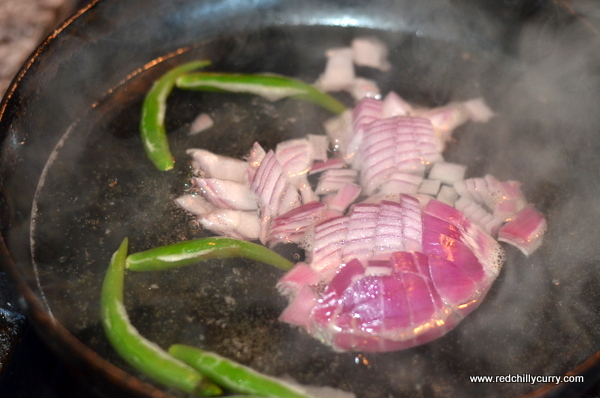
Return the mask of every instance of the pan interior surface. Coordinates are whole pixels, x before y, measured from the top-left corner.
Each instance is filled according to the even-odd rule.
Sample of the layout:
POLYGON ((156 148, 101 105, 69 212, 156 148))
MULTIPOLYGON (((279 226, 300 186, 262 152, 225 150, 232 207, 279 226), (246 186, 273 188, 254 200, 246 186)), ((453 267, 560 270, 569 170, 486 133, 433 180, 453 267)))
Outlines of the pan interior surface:
MULTIPOLYGON (((480 307, 449 334, 424 346, 385 354, 337 353, 277 319, 286 304, 274 287, 282 272, 259 263, 237 260, 211 261, 182 269, 126 275, 126 305, 132 321, 141 334, 164 347, 177 342, 209 349, 261 371, 309 385, 334 387, 359 397, 516 396, 535 391, 541 384, 519 383, 470 383, 470 375, 563 375, 598 351, 600 300, 597 287, 600 282, 598 237, 600 214, 597 203, 600 142, 596 138, 600 115, 594 109, 600 89, 599 78, 581 64, 600 65, 596 60, 575 58, 569 35, 553 37, 552 46, 541 46, 538 30, 521 42, 525 60, 499 56, 496 48, 476 51, 467 39, 463 45, 428 32, 375 29, 368 23, 328 20, 331 26, 305 24, 307 14, 297 13, 297 23, 216 35, 212 38, 157 46, 145 64, 128 63, 124 80, 83 99, 83 111, 71 116, 48 107, 35 126, 58 125, 48 144, 27 128, 11 130, 3 151, 3 191, 11 227, 2 231, 14 262, 44 311, 94 352, 145 381, 152 383, 117 357, 105 338, 99 319, 100 286, 111 256, 123 238, 129 236, 131 252, 207 235, 172 201, 187 190, 191 174, 186 149, 195 147, 242 159, 255 141, 271 149, 281 140, 323 133, 322 123, 332 115, 311 105, 292 100, 273 102, 246 95, 174 91, 169 99, 166 124, 177 167, 172 172, 159 173, 145 156, 139 136, 139 117, 143 96, 155 79, 174 65, 194 59, 211 59, 215 71, 280 73, 313 83, 324 68, 326 49, 348 45, 355 36, 376 36, 388 44, 393 68, 389 73, 360 68, 360 75, 376 80, 384 93, 393 90, 418 105, 431 106, 483 96, 497 115, 487 124, 468 124, 457 130, 444 159, 468 165, 469 176, 492 174, 502 180, 519 180, 529 200, 548 218, 549 231, 542 248, 528 258, 510 247, 503 271, 480 307), (199 113, 207 112, 216 123, 208 132, 188 135, 190 124, 199 113), (60 118, 69 119, 61 130, 60 118)), ((164 18, 163 28, 175 37, 193 23, 177 11, 164 18)), ((293 260, 301 254, 293 246, 277 249, 293 260)), ((330 1, 314 18, 323 23, 330 1)), ((87 96, 93 85, 79 82, 87 96)), ((351 98, 336 93, 340 100, 352 105, 351 98)), ((107 0, 108 8, 122 7, 107 0)))
MULTIPOLYGON (((143 335, 165 347, 176 342, 210 349, 269 374, 291 378, 303 384, 335 387, 363 397, 466 394, 474 396, 491 393, 485 384, 468 384, 469 375, 506 374, 562 374, 589 356, 600 334, 575 318, 566 329, 557 306, 570 304, 556 299, 571 282, 560 265, 553 265, 560 234, 551 232, 544 247, 529 259, 511 250, 504 271, 481 307, 454 331, 431 344, 404 351, 381 354, 337 353, 276 319, 286 305, 274 287, 280 272, 261 264, 237 260, 211 261, 185 269, 127 275, 126 302, 132 321, 143 335), (573 344, 570 335, 587 336, 573 344), (561 357, 560 363, 547 359, 561 357)), ((42 296, 52 314, 85 344, 127 370, 104 340, 98 310, 100 283, 110 257, 121 239, 129 236, 133 252, 210 234, 200 230, 172 200, 184 192, 190 177, 186 148, 198 147, 242 159, 255 140, 272 149, 281 140, 322 132, 321 124, 331 115, 310 105, 291 100, 273 103, 253 96, 175 91, 168 103, 167 126, 177 165, 175 172, 161 173, 153 169, 142 149, 137 128, 142 96, 157 73, 169 65, 160 64, 132 77, 95 106, 65 133, 45 168, 35 197, 31 239, 33 257, 42 296), (216 122, 210 133, 188 135, 189 124, 199 112, 208 112, 216 122)), ((504 106, 497 86, 486 86, 500 71, 483 56, 427 39, 394 36, 395 43, 383 32, 330 28, 301 28, 271 29, 204 43, 172 60, 212 58, 215 70, 245 72, 269 71, 314 81, 323 66, 325 49, 345 45, 355 36, 378 35, 392 46, 392 62, 399 70, 388 73, 368 71, 386 90, 395 90, 416 103, 433 106, 482 94, 493 104, 504 106), (447 65, 435 68, 419 55, 432 52, 446 60, 447 65)), ((529 130, 525 139, 521 127, 501 116, 487 125, 470 125, 459 130, 446 158, 467 164, 473 173, 488 172, 520 179, 536 204, 548 212, 561 200, 561 182, 519 172, 521 166, 536 172, 527 155, 544 138, 545 131, 529 130), (520 146, 499 143, 526 140, 520 146)), ((534 385, 504 383, 494 386, 496 396, 517 395, 535 389, 534 385)), ((577 304, 596 306, 591 294, 598 278, 590 270, 577 304)))

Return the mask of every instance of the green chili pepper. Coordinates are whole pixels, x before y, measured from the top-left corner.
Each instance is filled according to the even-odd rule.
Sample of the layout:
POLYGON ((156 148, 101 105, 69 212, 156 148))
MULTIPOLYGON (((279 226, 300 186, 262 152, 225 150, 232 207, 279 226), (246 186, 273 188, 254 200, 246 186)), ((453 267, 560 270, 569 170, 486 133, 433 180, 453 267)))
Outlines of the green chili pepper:
POLYGON ((186 63, 172 69, 155 82, 147 94, 143 103, 140 126, 142 141, 147 154, 150 159, 160 171, 171 170, 174 166, 174 161, 170 151, 164 123, 167 98, 171 92, 175 84, 175 80, 183 74, 209 65, 210 61, 203 60, 186 63))
POLYGON ((252 394, 264 397, 279 398, 306 398, 310 397, 297 388, 282 381, 262 374, 250 368, 225 358, 216 354, 185 345, 176 344, 169 347, 168 353, 191 366, 226 389, 230 389, 236 393, 248 394, 252 394))
POLYGON ((273 74, 245 74, 225 73, 197 72, 183 75, 176 79, 176 87, 183 89, 189 89, 219 92, 234 92, 254 94, 260 95, 272 100, 276 100, 287 97, 299 99, 314 103, 336 114, 340 114, 346 109, 344 105, 331 96, 306 83, 296 79, 273 74))
POLYGON ((276 253, 263 246, 250 242, 224 237, 211 237, 181 242, 166 246, 151 249, 129 255, 126 260, 126 267, 133 271, 146 271, 159 270, 195 264, 201 261, 216 258, 224 258, 241 257, 270 264, 283 270, 288 270, 292 267, 293 263, 276 253))
POLYGON ((123 301, 123 294, 125 263, 128 247, 128 239, 125 238, 119 248, 113 255, 102 286, 101 299, 101 319, 107 337, 114 348, 124 360, 136 368, 165 385, 177 388, 191 394, 202 396, 217 396, 222 394, 222 389, 207 379, 191 367, 173 357, 155 344, 144 338, 130 322, 123 301))

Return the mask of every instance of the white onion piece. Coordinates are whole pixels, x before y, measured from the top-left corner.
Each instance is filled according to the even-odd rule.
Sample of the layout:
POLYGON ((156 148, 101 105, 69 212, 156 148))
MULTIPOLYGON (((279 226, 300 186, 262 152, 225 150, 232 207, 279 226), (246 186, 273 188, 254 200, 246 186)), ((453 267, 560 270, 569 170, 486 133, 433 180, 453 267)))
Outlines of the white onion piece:
POLYGON ((431 121, 435 134, 437 145, 440 151, 444 150, 447 142, 451 139, 453 131, 469 119, 469 115, 464 108, 456 103, 453 103, 442 107, 426 109, 421 109, 415 110, 415 114, 421 117, 427 118, 431 121))
POLYGON ((360 37, 352 40, 351 45, 353 52, 353 60, 356 65, 374 68, 384 71, 388 71, 391 69, 391 65, 387 58, 388 56, 388 48, 382 41, 375 37, 360 37))
POLYGON ((325 131, 331 143, 333 151, 345 158, 347 155, 347 144, 350 140, 353 134, 352 123, 352 115, 353 111, 350 109, 346 109, 341 115, 328 119, 323 125, 325 131))
POLYGON ((451 140, 452 134, 455 129, 469 120, 480 122, 484 122, 493 116, 493 112, 487 106, 482 98, 477 98, 461 102, 453 102, 441 107, 425 109, 416 109, 413 114, 427 118, 432 122, 438 146, 442 152, 447 142, 451 140))
POLYGON ((215 206, 220 208, 247 211, 258 209, 256 198, 248 185, 232 181, 213 178, 194 178, 194 183, 202 193, 205 199, 206 199, 215 206))
POLYGON ((185 210, 197 216, 203 216, 208 214, 214 210, 214 205, 207 201, 203 196, 194 194, 185 194, 175 199, 176 204, 185 210))
POLYGON ((475 98, 470 100, 464 101, 462 104, 469 114, 470 119, 475 122, 479 122, 484 123, 489 121, 494 115, 494 113, 485 102, 484 98, 475 98))
POLYGON ((353 62, 353 52, 351 48, 348 47, 329 49, 326 54, 327 60, 324 72, 319 77, 315 83, 315 86, 324 91, 341 91, 350 88, 355 77, 355 74, 353 62))
POLYGON ((189 134, 194 135, 204 131, 208 129, 214 125, 214 121, 212 119, 209 115, 205 113, 201 113, 193 121, 190 126, 189 134))
POLYGON ((192 166, 195 173, 210 178, 215 178, 243 183, 247 182, 247 171, 248 165, 245 161, 225 156, 215 154, 203 149, 188 149, 187 154, 192 156, 192 166))
POLYGON ((383 195, 392 194, 413 194, 417 192, 423 180, 423 176, 404 172, 395 172, 389 176, 387 180, 381 186, 379 193, 383 195))
POLYGON ((473 222, 480 226, 485 232, 494 237, 497 236, 498 231, 503 224, 503 220, 496 217, 480 204, 473 200, 470 195, 464 195, 455 201, 454 207, 461 212, 473 222))
POLYGON ((328 161, 329 140, 327 136, 325 135, 308 134, 307 138, 309 142, 312 147, 312 151, 314 160, 319 161, 328 161))
POLYGON ((254 240, 259 237, 260 225, 260 221, 256 212, 249 212, 227 209, 217 209, 208 214, 198 218, 199 223, 205 228, 217 234, 243 240, 254 240))
POLYGON ((383 100, 383 118, 398 116, 408 116, 413 114, 414 110, 412 106, 395 92, 390 91, 383 100))
POLYGON ((427 195, 430 195, 434 197, 437 195, 441 187, 441 180, 424 179, 419 187, 418 192, 419 193, 427 195))
POLYGON ((380 98, 381 96, 380 90, 376 82, 372 80, 363 78, 355 78, 352 82, 352 84, 349 91, 353 98, 358 101, 364 98, 380 98))
POLYGON ((442 185, 442 186, 436 197, 437 200, 450 206, 454 206, 454 204, 459 197, 459 196, 455 189, 452 187, 446 185, 442 185))
POLYGON ((490 208, 493 208, 494 203, 494 199, 491 194, 486 181, 482 178, 476 177, 478 178, 471 178, 460 181, 458 181, 453 185, 459 195, 463 196, 468 195, 474 200, 479 203, 485 205, 490 208))
POLYGON ((445 162, 435 162, 432 167, 428 175, 428 178, 434 180, 439 180, 443 183, 448 185, 452 185, 456 182, 463 180, 466 172, 466 166, 460 164, 445 162))

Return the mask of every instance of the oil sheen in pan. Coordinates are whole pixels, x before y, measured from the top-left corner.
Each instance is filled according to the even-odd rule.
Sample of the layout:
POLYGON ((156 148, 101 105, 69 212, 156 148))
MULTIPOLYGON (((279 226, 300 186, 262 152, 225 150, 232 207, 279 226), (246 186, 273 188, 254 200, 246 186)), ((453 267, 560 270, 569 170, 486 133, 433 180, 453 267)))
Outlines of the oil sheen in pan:
MULTIPOLYGON (((39 286, 49 311, 77 337, 104 357, 129 370, 108 346, 99 323, 99 287, 111 254, 125 235, 130 237, 132 252, 202 235, 172 200, 182 193, 189 178, 185 148, 198 147, 242 158, 255 140, 270 149, 281 140, 316 132, 329 114, 310 105, 292 101, 272 103, 253 97, 230 94, 174 92, 168 103, 167 126, 177 165, 173 172, 158 173, 146 158, 138 136, 139 112, 144 91, 166 65, 158 64, 116 88, 78 120, 62 138, 46 166, 36 194, 31 234, 32 250, 39 286), (187 126, 200 111, 210 113, 216 124, 208 135, 187 136, 187 126)), ((535 386, 506 383, 495 385, 492 392, 487 385, 469 383, 469 375, 522 373, 539 374, 561 374, 586 357, 576 351, 561 364, 523 359, 522 347, 515 344, 531 326, 537 303, 519 308, 498 305, 527 287, 521 280, 531 281, 546 272, 538 267, 518 268, 524 260, 518 253, 509 253, 508 264, 481 307, 453 332, 430 344, 404 351, 380 354, 336 353, 295 329, 277 322, 277 317, 286 304, 273 288, 280 272, 260 264, 235 260, 209 262, 188 268, 157 273, 128 274, 126 281, 126 304, 133 322, 142 334, 164 347, 176 342, 204 347, 270 374, 290 377, 304 384, 333 386, 365 398, 415 396, 509 396, 530 392, 535 386)), ((384 90, 394 89, 411 100, 433 106, 479 92, 494 104, 493 91, 486 92, 485 80, 494 68, 485 58, 442 43, 419 37, 380 34, 391 45, 392 62, 398 69, 378 77, 384 90), (428 53, 446 61, 443 67, 432 65, 428 53)), ((203 57, 207 47, 227 49, 216 53, 215 65, 220 70, 243 71, 269 71, 314 80, 323 66, 319 56, 328 47, 346 45, 354 35, 378 33, 351 29, 297 27, 276 29, 216 40, 181 55, 181 61, 203 57)), ((480 156, 497 143, 469 127, 460 131, 458 142, 450 147, 447 155, 482 170, 492 166, 488 158, 480 156), (477 149, 477 155, 461 150, 461 139, 477 149)), ((548 349, 563 353, 551 343, 548 349)))

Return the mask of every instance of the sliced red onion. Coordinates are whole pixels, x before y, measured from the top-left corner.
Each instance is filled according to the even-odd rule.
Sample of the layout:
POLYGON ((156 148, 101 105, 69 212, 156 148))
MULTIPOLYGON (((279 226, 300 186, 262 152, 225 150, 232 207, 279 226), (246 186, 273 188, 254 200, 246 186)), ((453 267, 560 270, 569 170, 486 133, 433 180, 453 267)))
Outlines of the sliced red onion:
POLYGON ((393 117, 385 119, 376 120, 364 126, 363 143, 360 153, 362 164, 361 184, 365 187, 365 192, 369 195, 375 193, 388 179, 395 172, 411 173, 420 175, 424 172, 426 164, 441 160, 441 154, 437 151, 430 123, 426 119, 409 117, 393 117))
MULTIPOLYGON (((515 245, 528 256, 540 246, 546 227, 545 219, 527 203, 516 181, 499 181, 492 176, 464 179, 466 166, 444 162, 441 153, 453 130, 467 120, 486 121, 494 115, 480 98, 432 109, 417 109, 393 92, 380 101, 363 92, 355 108, 325 123, 327 136, 310 135, 304 139, 284 141, 268 153, 256 142, 246 161, 231 162, 228 173, 243 177, 236 183, 219 181, 219 177, 206 175, 197 182, 203 193, 201 201, 185 195, 176 202, 200 216, 199 221, 204 227, 222 235, 251 240, 259 238, 263 244, 296 243, 306 250, 306 262, 298 264, 279 281, 278 288, 291 301, 279 319, 300 326, 335 349, 377 352, 401 349, 429 342, 450 330, 479 305, 500 271, 505 257, 502 247, 492 236, 498 233, 499 240, 515 245), (315 193, 309 186, 307 176, 319 173, 319 180, 315 193), (253 212, 227 209, 227 207, 254 208, 253 212), (327 158, 330 142, 337 158, 327 158)), ((336 90, 350 90, 356 83, 353 66, 348 66, 349 48, 330 52, 327 69, 318 82, 336 90)), ((231 160, 207 153, 200 153, 204 174, 221 172, 220 167, 231 160)))
POLYGON ((229 157, 215 154, 206 150, 200 149, 190 149, 186 152, 192 156, 192 165, 195 173, 208 178, 215 178, 243 183, 248 182, 247 173, 248 166, 247 162, 229 157))
POLYGON ((322 174, 316 187, 315 192, 320 195, 330 194, 328 193, 336 192, 348 184, 354 184, 357 180, 358 172, 353 169, 346 169, 329 169, 322 174))
POLYGON ((298 139, 282 141, 277 146, 275 152, 277 159, 289 179, 293 179, 299 176, 307 174, 314 160, 313 148, 308 139, 304 138, 305 139, 298 139))
POLYGON ((318 301, 318 294, 309 286, 306 285, 301 287, 297 293, 292 297, 289 304, 281 314, 279 320, 290 324, 305 327, 309 327, 310 315, 318 301))
POLYGON ((381 101, 371 98, 365 98, 357 103, 352 112, 352 129, 350 134, 345 142, 340 142, 339 145, 342 156, 346 159, 347 163, 358 169, 361 168, 362 162, 359 151, 363 144, 364 127, 375 121, 381 119, 382 115, 382 105, 381 101))
POLYGON ((307 260, 316 271, 323 275, 330 273, 334 273, 342 262, 342 243, 347 231, 349 218, 344 216, 336 218, 329 219, 315 226, 312 239, 305 241, 306 248, 307 260))
POLYGON ((337 350, 348 351, 382 352, 406 348, 425 343, 439 337, 449 331, 467 314, 478 306, 489 285, 472 272, 465 272, 451 264, 445 267, 441 266, 442 258, 428 256, 422 253, 395 252, 388 260, 376 262, 376 273, 371 268, 371 261, 366 268, 359 260, 353 260, 340 267, 339 271, 325 288, 319 299, 310 303, 310 312, 306 308, 295 322, 337 350))
POLYGON ((346 263, 350 260, 355 258, 360 259, 369 259, 373 257, 375 248, 374 245, 380 207, 374 204, 367 204, 359 203, 354 205, 348 217, 349 219, 346 234, 342 241, 339 243, 343 245, 342 254, 342 263, 346 263))
POLYGON ((472 221, 481 227, 485 232, 494 237, 497 236, 498 231, 504 222, 505 221, 495 216, 479 203, 473 199, 469 194, 461 196, 455 203, 454 207, 461 212, 472 221))
POLYGON ((506 223, 500 230, 498 234, 498 240, 511 244, 518 248, 527 256, 528 256, 540 247, 547 225, 545 218, 531 206, 527 206, 516 214, 514 219, 506 223))
POLYGON ((279 280, 277 284, 277 288, 281 294, 290 297, 294 296, 305 286, 315 286, 321 282, 320 276, 311 266, 304 262, 299 262, 282 277, 279 280))
POLYGON ((423 217, 423 228, 438 232, 450 236, 458 234, 459 240, 469 247, 482 265, 484 270, 490 277, 494 278, 498 275, 504 261, 504 251, 496 240, 471 221, 461 212, 456 209, 437 200, 430 200, 426 205, 422 211, 427 215, 432 217, 423 217))
POLYGON ((362 187, 356 184, 348 183, 339 188, 335 194, 326 202, 330 210, 343 214, 350 205, 355 202, 360 195, 362 191, 362 187))
POLYGON ((495 217, 504 221, 510 220, 513 216, 528 204, 520 188, 520 183, 513 181, 500 181, 491 175, 487 175, 483 178, 472 178, 457 182, 453 185, 459 195, 467 195, 480 204, 484 205, 492 211, 495 217))
POLYGON ((338 169, 345 168, 346 165, 344 160, 340 158, 332 158, 325 161, 318 161, 313 164, 310 171, 309 170, 309 175, 320 173, 332 169, 338 169))
POLYGON ((320 202, 311 202, 295 208, 275 218, 272 223, 267 240, 270 246, 274 246, 280 243, 300 243, 304 240, 306 232, 316 224, 324 219, 324 215, 327 209, 326 205, 320 202))
POLYGON ((247 172, 247 177, 248 181, 254 180, 256 172, 264 159, 266 155, 266 152, 259 143, 255 142, 247 158, 247 166, 246 164, 247 172))
POLYGON ((488 188, 494 200, 492 207, 495 216, 506 221, 510 220, 513 216, 528 205, 526 198, 520 188, 521 184, 516 181, 499 181, 491 175, 486 175, 485 178, 488 188))
POLYGON ((251 189, 256 195, 261 216, 260 241, 265 245, 269 229, 273 218, 290 210, 300 204, 300 198, 297 191, 291 185, 287 180, 283 173, 283 169, 279 163, 273 151, 269 151, 264 158, 258 167, 251 183, 251 189))

